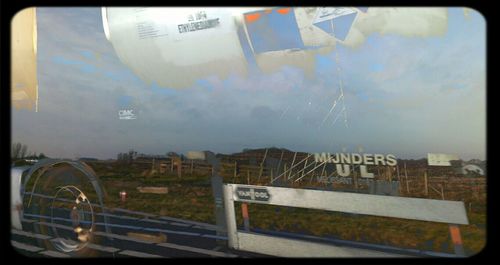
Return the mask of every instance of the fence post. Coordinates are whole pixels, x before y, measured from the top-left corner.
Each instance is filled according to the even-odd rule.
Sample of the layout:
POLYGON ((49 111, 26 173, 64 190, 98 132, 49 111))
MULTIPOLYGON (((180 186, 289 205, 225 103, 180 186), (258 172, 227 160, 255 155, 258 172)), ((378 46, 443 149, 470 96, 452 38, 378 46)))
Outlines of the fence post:
POLYGON ((250 231, 249 226, 249 219, 248 208, 248 204, 246 203, 242 203, 241 205, 242 213, 244 224, 244 228, 246 231, 250 231))
POLYGON ((235 161, 234 164, 234 166, 233 179, 235 179, 237 175, 237 161, 235 161))
POLYGON ((190 174, 193 175, 194 167, 193 163, 194 165, 194 163, 192 159, 191 161, 191 165, 190 174))
POLYGON ((396 165, 397 174, 397 178, 399 182, 399 192, 402 193, 401 190, 401 184, 402 184, 399 171, 399 165, 396 165))
POLYGON ((238 249, 239 247, 237 233, 236 221, 234 205, 233 192, 232 186, 225 184, 223 187, 224 206, 225 216, 225 224, 227 228, 227 239, 228 247, 238 249))
POLYGON ((178 160, 177 167, 178 178, 181 178, 182 176, 182 161, 180 160, 178 160))
POLYGON ((452 242, 454 245, 454 250, 456 255, 461 257, 465 256, 465 252, 463 246, 462 237, 461 239, 460 231, 458 225, 450 224, 449 227, 450 234, 451 236, 452 242))

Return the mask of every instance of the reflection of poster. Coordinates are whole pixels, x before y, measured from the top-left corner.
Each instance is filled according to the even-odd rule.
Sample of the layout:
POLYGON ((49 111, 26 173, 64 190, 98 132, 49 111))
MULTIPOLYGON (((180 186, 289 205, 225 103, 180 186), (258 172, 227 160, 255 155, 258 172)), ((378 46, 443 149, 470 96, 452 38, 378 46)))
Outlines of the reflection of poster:
POLYGON ((38 91, 37 76, 36 49, 37 45, 36 12, 36 8, 26 8, 17 13, 12 20, 11 25, 11 53, 12 57, 11 66, 12 71, 11 76, 11 98, 12 106, 17 109, 37 110, 38 91))

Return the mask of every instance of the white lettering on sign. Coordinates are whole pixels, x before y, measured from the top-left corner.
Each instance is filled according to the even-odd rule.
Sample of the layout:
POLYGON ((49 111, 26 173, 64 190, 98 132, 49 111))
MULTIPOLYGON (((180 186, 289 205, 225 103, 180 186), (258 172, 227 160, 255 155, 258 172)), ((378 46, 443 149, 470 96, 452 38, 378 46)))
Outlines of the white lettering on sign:
POLYGON ((246 200, 263 201, 267 201, 270 199, 270 195, 266 189, 262 189, 245 187, 238 187, 236 190, 236 194, 240 200, 246 200))
POLYGON ((338 175, 342 177, 346 177, 350 175, 351 171, 351 165, 359 165, 361 177, 369 179, 374 177, 373 173, 368 172, 367 165, 378 165, 397 166, 397 160, 395 156, 391 154, 386 155, 378 154, 362 154, 364 155, 353 153, 349 154, 343 153, 337 153, 332 155, 331 153, 326 153, 314 153, 315 163, 332 163, 336 164, 336 170, 338 175))
POLYGON ((362 155, 354 153, 349 154, 341 153, 332 154, 323 152, 323 153, 314 153, 315 162, 320 163, 324 162, 338 164, 348 164, 357 165, 355 164, 364 165, 384 165, 395 166, 397 163, 396 157, 391 154, 386 155, 378 154, 364 154, 362 155))

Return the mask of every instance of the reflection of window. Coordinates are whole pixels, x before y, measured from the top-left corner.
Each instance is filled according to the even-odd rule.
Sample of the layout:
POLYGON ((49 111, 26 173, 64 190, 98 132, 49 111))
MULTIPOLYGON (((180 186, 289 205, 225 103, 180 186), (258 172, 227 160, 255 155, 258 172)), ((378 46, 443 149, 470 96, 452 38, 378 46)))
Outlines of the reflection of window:
POLYGON ((298 27, 294 12, 289 9, 278 9, 271 12, 267 11, 261 11, 245 14, 245 22, 249 37, 255 53, 260 53, 272 51, 276 51, 290 49, 304 48, 304 47, 298 27))

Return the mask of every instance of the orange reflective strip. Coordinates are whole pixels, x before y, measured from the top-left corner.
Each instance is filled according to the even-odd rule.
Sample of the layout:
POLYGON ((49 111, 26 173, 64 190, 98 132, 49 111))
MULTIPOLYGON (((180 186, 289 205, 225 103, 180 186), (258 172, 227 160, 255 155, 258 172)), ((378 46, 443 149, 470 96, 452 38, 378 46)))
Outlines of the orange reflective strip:
POLYGON ((249 215, 248 217, 248 207, 246 203, 242 203, 241 207, 242 209, 242 214, 244 219, 248 219, 249 215))
POLYGON ((254 13, 250 14, 246 14, 245 16, 245 19, 247 23, 251 23, 254 22, 260 18, 260 14, 258 13, 254 13))
POLYGON ((450 229, 450 233, 453 244, 458 245, 463 245, 460 233, 459 227, 454 225, 452 225, 448 228, 450 229))
POLYGON ((291 9, 292 8, 284 8, 280 9, 275 10, 280 14, 284 15, 289 13, 291 9))

